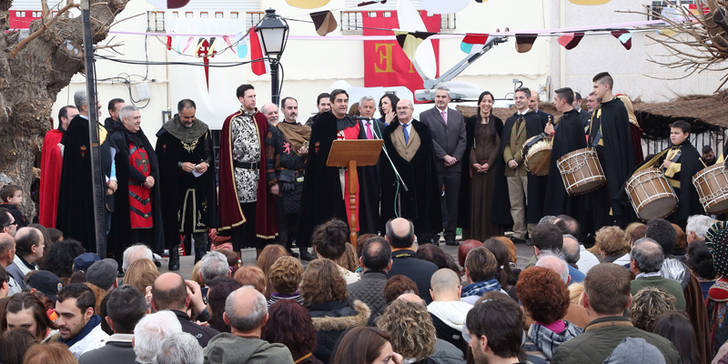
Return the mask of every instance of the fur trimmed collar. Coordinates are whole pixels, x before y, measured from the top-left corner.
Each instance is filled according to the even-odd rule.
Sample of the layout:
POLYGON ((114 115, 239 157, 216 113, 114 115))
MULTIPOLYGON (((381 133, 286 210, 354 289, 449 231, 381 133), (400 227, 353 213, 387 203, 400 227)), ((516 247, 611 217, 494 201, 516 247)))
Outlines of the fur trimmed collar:
POLYGON ((357 312, 356 315, 336 317, 313 317, 312 320, 314 328, 318 331, 341 331, 349 328, 361 326, 366 326, 371 313, 369 307, 363 302, 359 300, 354 300, 352 305, 353 309, 357 312))

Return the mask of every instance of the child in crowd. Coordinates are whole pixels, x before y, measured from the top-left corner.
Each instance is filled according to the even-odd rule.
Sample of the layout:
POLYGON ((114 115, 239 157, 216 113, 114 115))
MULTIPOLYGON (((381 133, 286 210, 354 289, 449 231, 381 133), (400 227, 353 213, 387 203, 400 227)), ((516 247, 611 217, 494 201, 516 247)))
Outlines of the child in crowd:
POLYGON ((22 188, 16 185, 8 184, 0 189, 0 198, 2 201, 0 207, 5 208, 13 215, 18 229, 28 225, 28 219, 22 214, 18 208, 23 201, 23 193, 22 188))

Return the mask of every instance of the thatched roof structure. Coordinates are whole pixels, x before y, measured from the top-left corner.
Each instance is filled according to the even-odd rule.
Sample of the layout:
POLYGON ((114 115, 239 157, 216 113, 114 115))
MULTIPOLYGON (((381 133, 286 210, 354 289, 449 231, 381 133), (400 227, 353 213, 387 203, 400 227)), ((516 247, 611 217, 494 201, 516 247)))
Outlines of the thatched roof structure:
MULTIPOLYGON (((505 122, 506 119, 513 115, 516 111, 515 106, 510 108, 493 108, 493 114, 505 122)), ((477 111, 477 107, 473 106, 467 106, 459 105, 455 108, 462 113, 465 118, 475 115, 477 111)), ((540 109, 548 113, 554 115, 557 119, 561 114, 555 108, 551 103, 542 103, 540 109)))
POLYGON ((728 127, 728 90, 712 95, 692 95, 679 97, 668 102, 654 103, 645 103, 638 100, 633 101, 636 116, 647 137, 654 138, 662 138, 670 135, 667 126, 670 122, 677 120, 685 120, 691 123, 693 127, 692 133, 700 133, 711 130, 719 131, 728 127))

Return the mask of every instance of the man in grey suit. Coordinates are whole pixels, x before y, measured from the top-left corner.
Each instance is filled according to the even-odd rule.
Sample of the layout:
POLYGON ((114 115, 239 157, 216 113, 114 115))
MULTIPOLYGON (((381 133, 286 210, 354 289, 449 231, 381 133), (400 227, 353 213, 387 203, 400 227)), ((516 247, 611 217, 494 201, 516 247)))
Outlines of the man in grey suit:
POLYGON ((447 245, 457 245, 455 234, 458 222, 458 207, 459 189, 461 181, 461 163, 466 147, 466 129, 462 113, 447 107, 450 100, 449 89, 440 86, 435 93, 435 107, 420 114, 420 120, 430 129, 433 140, 434 155, 439 187, 442 192, 441 203, 444 231, 444 237, 447 245))

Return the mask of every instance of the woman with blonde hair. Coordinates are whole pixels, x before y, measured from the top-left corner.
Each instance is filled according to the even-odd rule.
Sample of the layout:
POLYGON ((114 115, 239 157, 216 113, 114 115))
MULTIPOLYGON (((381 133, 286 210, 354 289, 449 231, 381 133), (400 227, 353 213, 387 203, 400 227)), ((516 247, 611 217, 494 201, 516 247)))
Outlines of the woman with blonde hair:
POLYGON ((154 281, 160 274, 153 262, 148 259, 138 259, 128 266, 122 283, 131 285, 141 293, 146 295, 146 287, 152 285, 154 281))
POLYGON ((24 356, 22 364, 46 364, 50 363, 57 364, 77 364, 78 362, 72 353, 68 349, 68 347, 63 344, 56 342, 52 343, 42 344, 35 344, 30 347, 24 356))

